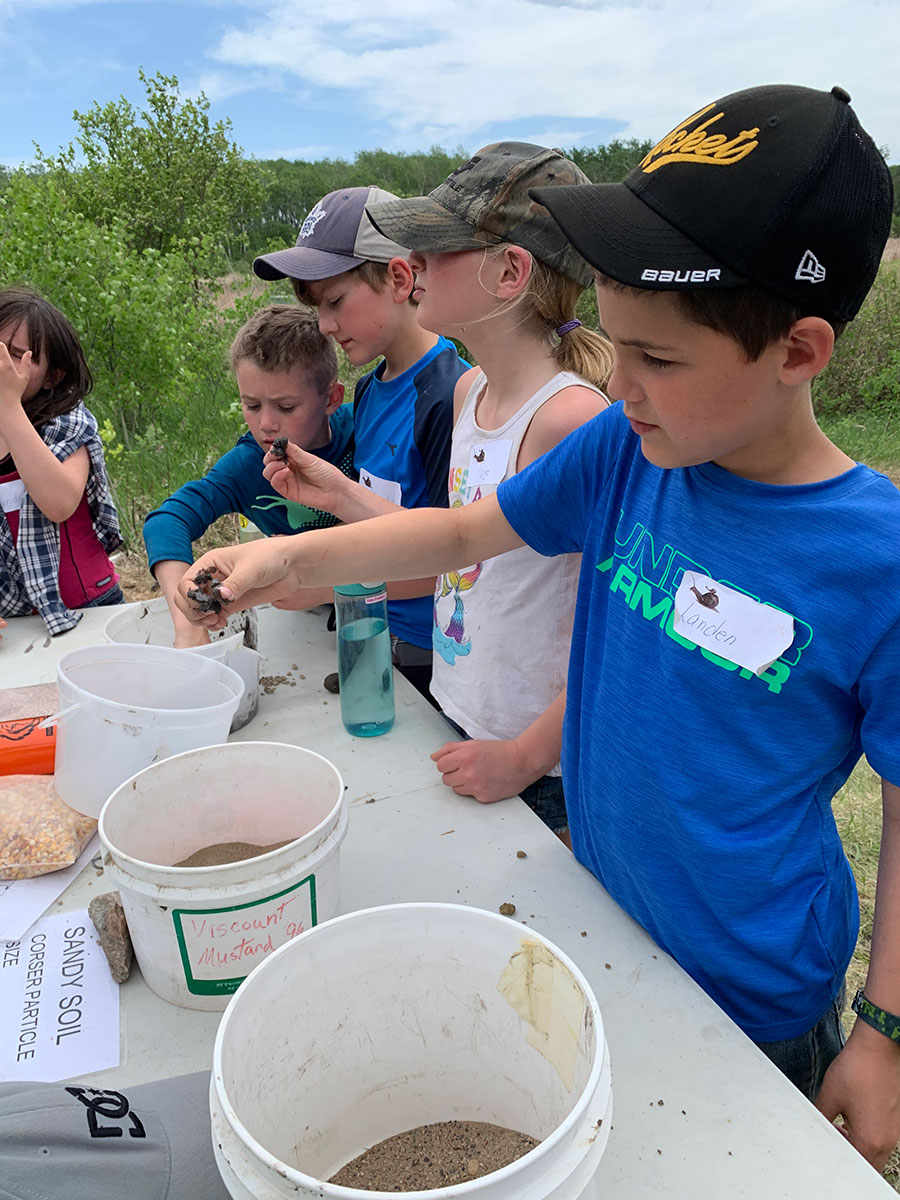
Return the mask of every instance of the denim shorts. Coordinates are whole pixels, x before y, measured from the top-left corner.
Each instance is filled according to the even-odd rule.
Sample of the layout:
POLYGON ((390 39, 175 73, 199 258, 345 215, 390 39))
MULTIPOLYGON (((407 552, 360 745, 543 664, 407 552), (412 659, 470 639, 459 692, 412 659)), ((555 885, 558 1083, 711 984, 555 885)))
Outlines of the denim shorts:
POLYGON ((125 603, 125 597, 120 586, 116 584, 105 593, 78 607, 84 609, 105 606, 119 605, 125 603))
POLYGON ((814 1100, 820 1088, 826 1071, 843 1047, 845 1039, 841 1018, 846 999, 846 985, 844 982, 832 1004, 815 1026, 805 1033, 782 1041, 756 1043, 759 1048, 791 1081, 809 1100, 814 1100))
MULTIPOLYGON (((520 793, 520 797, 527 805, 548 827, 554 834, 561 834, 568 831, 568 822, 561 776, 544 775, 529 785, 520 793)), ((463 740, 472 740, 470 735, 446 714, 442 713, 447 722, 463 740)))

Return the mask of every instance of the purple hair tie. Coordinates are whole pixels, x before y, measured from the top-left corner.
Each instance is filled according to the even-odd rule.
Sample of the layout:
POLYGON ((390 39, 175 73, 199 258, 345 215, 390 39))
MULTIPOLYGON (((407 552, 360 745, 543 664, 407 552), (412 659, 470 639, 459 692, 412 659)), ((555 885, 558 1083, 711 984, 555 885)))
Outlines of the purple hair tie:
POLYGON ((575 318, 557 327, 555 331, 560 338, 583 324, 579 319, 575 318))

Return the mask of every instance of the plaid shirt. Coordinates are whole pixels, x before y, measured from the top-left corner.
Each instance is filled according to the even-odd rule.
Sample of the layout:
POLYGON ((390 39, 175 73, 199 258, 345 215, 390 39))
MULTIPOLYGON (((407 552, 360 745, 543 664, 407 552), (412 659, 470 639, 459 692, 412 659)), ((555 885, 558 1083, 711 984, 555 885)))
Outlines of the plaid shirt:
MULTIPOLYGON (((8 521, 0 519, 0 613, 4 616, 30 615, 36 609, 51 635, 63 634, 81 619, 81 612, 68 609, 62 600, 59 587, 60 545, 59 525, 45 516, 26 492, 19 515, 18 537, 14 544, 8 521)), ((94 531, 106 552, 111 553, 122 544, 117 513, 111 498, 97 422, 82 402, 73 409, 50 420, 40 430, 43 441, 59 460, 63 461, 83 445, 87 447, 90 463, 86 492, 94 531)))

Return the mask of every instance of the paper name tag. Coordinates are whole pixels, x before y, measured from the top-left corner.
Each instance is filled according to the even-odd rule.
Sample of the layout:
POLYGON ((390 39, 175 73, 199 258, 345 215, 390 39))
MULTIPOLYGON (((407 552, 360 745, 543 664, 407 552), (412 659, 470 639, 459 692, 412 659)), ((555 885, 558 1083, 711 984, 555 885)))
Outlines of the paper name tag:
POLYGON ((469 489, 487 485, 498 485, 506 476, 512 444, 511 439, 504 439, 483 444, 474 444, 471 448, 468 468, 467 485, 469 489))
POLYGON ((21 509, 26 494, 24 485, 21 480, 14 480, 9 482, 0 483, 0 506, 3 512, 15 512, 21 509))
POLYGON ((397 505, 401 505, 402 495, 402 488, 398 482, 383 479, 364 469, 360 469, 360 485, 370 490, 381 497, 388 500, 397 505))
POLYGON ((687 569, 683 575, 676 594, 673 628, 681 637, 759 675, 776 660, 792 643, 794 636, 794 621, 792 616, 769 605, 760 602, 707 576, 687 569))

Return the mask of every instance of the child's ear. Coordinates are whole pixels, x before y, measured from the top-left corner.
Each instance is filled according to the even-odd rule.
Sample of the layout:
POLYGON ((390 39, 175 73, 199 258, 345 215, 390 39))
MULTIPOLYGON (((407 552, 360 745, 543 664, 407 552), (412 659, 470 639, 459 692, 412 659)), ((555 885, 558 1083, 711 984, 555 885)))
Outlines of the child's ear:
POLYGON ((342 404, 344 400, 344 385, 336 381, 331 385, 326 404, 325 415, 329 416, 337 410, 342 404))
POLYGON ((522 247, 510 243, 504 250, 502 259, 496 260, 499 272, 496 284, 491 290, 498 299, 505 300, 512 299, 521 294, 530 279, 532 268, 532 255, 522 247))
POLYGON ((415 280, 413 271, 406 259, 398 256, 390 260, 387 266, 387 286, 395 303, 400 304, 405 303, 409 298, 413 289, 415 280))
POLYGON ((781 381, 792 386, 808 382, 821 372, 830 360, 834 346, 834 332, 830 323, 821 317, 802 317, 791 326, 784 343, 785 350, 781 368, 781 381))

